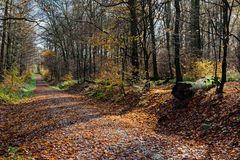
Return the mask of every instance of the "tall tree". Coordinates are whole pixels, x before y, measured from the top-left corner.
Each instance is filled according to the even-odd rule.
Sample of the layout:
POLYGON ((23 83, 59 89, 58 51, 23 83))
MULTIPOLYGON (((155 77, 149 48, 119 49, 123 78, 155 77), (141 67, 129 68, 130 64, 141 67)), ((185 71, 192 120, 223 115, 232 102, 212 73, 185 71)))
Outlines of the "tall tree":
POLYGON ((154 12, 152 0, 147 0, 148 5, 148 9, 149 15, 148 14, 149 20, 150 33, 151 37, 151 47, 150 51, 151 50, 150 54, 152 55, 153 71, 154 80, 158 80, 159 78, 158 72, 157 59, 156 42, 155 34, 154 17, 154 12))
POLYGON ((6 41, 7 27, 7 20, 8 12, 9 4, 9 0, 6 0, 5 3, 4 12, 4 16, 5 20, 3 20, 2 38, 1 43, 0 59, 0 79, 2 79, 3 71, 4 71, 4 67, 5 63, 4 65, 5 53, 5 45, 6 41))
POLYGON ((181 11, 180 6, 180 0, 175 0, 175 5, 174 3, 175 9, 175 22, 174 37, 175 53, 175 63, 176 77, 176 81, 177 83, 182 81, 183 80, 181 71, 180 54, 180 34, 179 36, 180 32, 179 30, 180 24, 181 11))
POLYGON ((134 79, 138 80, 139 78, 139 64, 138 47, 138 27, 137 10, 137 0, 129 0, 128 3, 130 11, 130 30, 132 39, 132 43, 131 54, 132 60, 131 60, 133 68, 132 75, 134 79))
POLYGON ((223 42, 223 52, 222 69, 222 75, 221 82, 219 88, 217 88, 217 92, 219 93, 223 93, 224 85, 226 83, 227 79, 227 58, 229 46, 230 28, 229 30, 230 25, 232 10, 232 8, 234 4, 234 0, 233 1, 231 6, 228 0, 222 0, 223 10, 223 30, 222 34, 223 42))
MULTIPOLYGON (((237 42, 236 55, 238 64, 237 62, 237 68, 240 73, 240 38, 237 42)), ((238 29, 238 31, 237 36, 240 37, 240 29, 238 29)))
POLYGON ((202 56, 202 50, 201 46, 202 43, 200 31, 201 31, 200 26, 200 0, 191 0, 191 22, 190 26, 191 34, 191 41, 190 45, 192 54, 196 57, 199 58, 203 57, 202 56))
POLYGON ((166 19, 165 17, 166 33, 166 44, 168 59, 169 74, 169 78, 172 79, 173 79, 174 75, 173 74, 172 66, 171 51, 171 33, 170 35, 171 28, 170 23, 171 25, 171 1, 169 1, 169 2, 165 4, 165 13, 166 17, 165 15, 166 19))

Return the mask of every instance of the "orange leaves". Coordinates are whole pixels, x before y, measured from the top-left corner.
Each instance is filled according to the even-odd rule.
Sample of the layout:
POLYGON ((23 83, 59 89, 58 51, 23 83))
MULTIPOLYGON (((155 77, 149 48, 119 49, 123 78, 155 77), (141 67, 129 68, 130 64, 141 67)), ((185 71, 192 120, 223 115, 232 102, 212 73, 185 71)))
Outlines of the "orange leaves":
POLYGON ((117 49, 118 48, 120 43, 116 35, 112 34, 105 35, 107 34, 104 33, 96 33, 96 35, 95 33, 91 39, 91 43, 92 42, 94 46, 100 46, 105 47, 103 48, 107 50, 111 53, 114 54, 115 49, 117 49))
POLYGON ((45 58, 54 57, 56 56, 56 53, 54 51, 50 50, 46 50, 42 52, 42 56, 45 58))
MULTIPOLYGON (((235 92, 223 97, 221 102, 217 96, 209 97, 204 94, 197 94, 189 104, 189 108, 176 110, 167 110, 172 104, 169 86, 164 89, 164 85, 152 90, 141 99, 145 105, 137 106, 117 105, 113 103, 105 103, 90 99, 81 94, 74 95, 48 88, 46 83, 38 79, 38 87, 36 91, 36 95, 30 102, 16 106, 7 108, 4 113, 0 111, 0 117, 5 117, 0 119, 0 123, 3 128, 0 143, 7 147, 10 143, 25 149, 20 154, 25 157, 29 156, 36 159, 96 159, 184 159, 205 159, 207 155, 215 159, 232 159, 236 157, 239 152, 239 139, 236 135, 240 132, 238 127, 239 121, 238 112, 239 94, 235 92), (157 114, 163 114, 167 114, 167 118, 161 123, 157 124, 157 114), (205 132, 200 128, 204 123, 212 126, 214 133, 207 127, 205 132), (211 106, 214 101, 218 101, 219 106, 211 106), (199 137, 207 135, 206 139, 199 137)), ((128 103, 137 96, 131 94, 127 100, 128 103)), ((227 83, 226 87, 230 88, 238 84, 227 83)), ((15 148, 10 149, 15 153, 15 148)), ((212 93, 206 92, 207 95, 212 93)))

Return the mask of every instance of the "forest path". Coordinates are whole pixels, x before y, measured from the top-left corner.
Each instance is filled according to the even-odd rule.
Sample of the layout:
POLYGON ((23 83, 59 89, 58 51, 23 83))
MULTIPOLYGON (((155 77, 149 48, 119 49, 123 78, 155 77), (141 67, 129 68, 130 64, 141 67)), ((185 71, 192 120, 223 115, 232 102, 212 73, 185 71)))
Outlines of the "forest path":
POLYGON ((148 115, 139 111, 129 111, 128 113, 118 114, 111 112, 109 106, 105 106, 88 99, 82 95, 75 95, 49 88, 47 84, 42 79, 38 74, 37 79, 37 88, 33 96, 28 102, 14 106, 9 106, 7 110, 3 111, 4 117, 0 119, 5 122, 4 127, 1 131, 0 141, 5 147, 12 146, 16 146, 23 149, 23 155, 34 157, 37 159, 111 159, 170 159, 181 159, 185 158, 194 159, 205 159, 207 155, 207 146, 200 143, 196 146, 196 142, 186 141, 180 137, 169 135, 163 135, 159 134, 154 131, 155 126, 148 122, 148 115))

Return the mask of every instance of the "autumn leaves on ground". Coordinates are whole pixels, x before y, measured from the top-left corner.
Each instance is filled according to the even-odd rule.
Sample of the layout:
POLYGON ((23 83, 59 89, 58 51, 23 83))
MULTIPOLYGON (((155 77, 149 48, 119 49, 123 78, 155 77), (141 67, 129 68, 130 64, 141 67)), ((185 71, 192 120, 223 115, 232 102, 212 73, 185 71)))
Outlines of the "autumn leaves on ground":
POLYGON ((223 97, 219 97, 210 91, 198 92, 189 103, 187 108, 181 109, 173 109, 174 100, 171 95, 171 90, 164 86, 153 89, 148 93, 142 94, 136 106, 126 105, 118 105, 108 102, 102 102, 98 100, 87 97, 84 93, 74 90, 64 91, 49 88, 47 82, 46 84, 38 74, 37 79, 37 87, 32 98, 21 104, 5 106, 1 105, 0 110, 0 126, 1 132, 0 139, 1 145, 0 151, 1 159, 15 159, 19 158, 24 159, 230 159, 238 159, 240 155, 239 144, 239 106, 240 102, 239 91, 234 87, 239 87, 240 83, 227 83, 226 92, 223 97))

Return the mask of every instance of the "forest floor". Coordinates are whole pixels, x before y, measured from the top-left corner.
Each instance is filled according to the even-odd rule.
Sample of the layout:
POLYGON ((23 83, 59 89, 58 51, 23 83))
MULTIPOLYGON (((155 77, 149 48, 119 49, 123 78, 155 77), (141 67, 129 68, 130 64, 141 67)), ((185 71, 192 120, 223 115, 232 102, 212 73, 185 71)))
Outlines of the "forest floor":
POLYGON ((37 78, 37 88, 32 98, 27 102, 11 106, 0 105, 0 159, 9 156, 6 151, 10 146, 19 148, 18 153, 25 159, 29 157, 37 159, 118 159, 154 159, 158 160, 171 159, 175 160, 190 159, 230 159, 232 160, 240 158, 239 134, 239 123, 240 119, 239 111, 240 97, 237 91, 224 97, 221 102, 217 101, 216 97, 212 97, 207 94, 203 94, 194 101, 189 102, 193 107, 190 109, 179 109, 176 111, 170 108, 158 113, 165 113, 161 115, 155 113, 162 107, 157 104, 160 99, 162 105, 167 106, 172 103, 169 89, 157 89, 150 92, 149 98, 136 107, 132 106, 119 106, 112 103, 102 102, 89 98, 83 94, 75 94, 49 88, 39 75, 37 78), (214 109, 215 113, 210 107, 202 107, 210 102, 219 107, 214 109), (221 109, 222 104, 228 106, 230 102, 233 103, 230 108, 221 109), (222 112, 221 116, 215 117, 216 112, 222 112), (230 115, 232 122, 228 119, 225 125, 226 117, 230 115), (223 122, 225 126, 217 125, 217 122, 223 122), (201 114, 198 112, 196 107, 200 107, 201 114), (208 102, 201 101, 209 98, 208 102), (226 129, 218 133, 224 127, 226 129), (219 134, 221 138, 214 136, 219 134), (163 118, 158 122, 159 117, 163 118))

